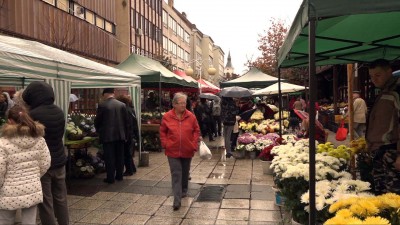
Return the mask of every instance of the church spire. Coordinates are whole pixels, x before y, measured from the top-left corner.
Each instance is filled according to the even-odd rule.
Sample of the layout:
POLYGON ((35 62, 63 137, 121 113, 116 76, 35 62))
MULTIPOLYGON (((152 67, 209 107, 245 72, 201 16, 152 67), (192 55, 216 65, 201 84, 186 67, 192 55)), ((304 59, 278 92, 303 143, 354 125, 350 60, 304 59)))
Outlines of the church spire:
POLYGON ((233 68, 232 65, 230 52, 229 50, 227 61, 226 68, 233 68))

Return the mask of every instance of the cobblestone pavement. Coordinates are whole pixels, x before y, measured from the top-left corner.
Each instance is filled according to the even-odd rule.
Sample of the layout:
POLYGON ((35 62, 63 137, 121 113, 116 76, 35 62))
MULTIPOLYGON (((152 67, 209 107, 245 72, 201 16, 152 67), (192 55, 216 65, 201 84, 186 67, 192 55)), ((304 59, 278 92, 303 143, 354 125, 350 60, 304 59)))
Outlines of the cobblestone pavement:
MULTIPOLYGON (((212 160, 201 160, 197 155, 193 158, 191 166, 191 180, 189 186, 188 196, 182 200, 182 207, 177 211, 172 210, 172 200, 171 179, 167 159, 163 152, 149 152, 149 167, 138 167, 137 173, 129 177, 124 177, 124 180, 113 184, 102 183, 105 173, 100 174, 91 179, 72 179, 68 181, 68 201, 71 225, 102 224, 124 225, 133 224, 171 224, 175 225, 202 224, 261 224, 265 225, 280 224, 290 224, 290 216, 283 209, 275 204, 275 194, 272 189, 273 181, 272 176, 263 174, 260 160, 230 158, 225 162, 220 162, 221 150, 220 146, 223 146, 223 138, 219 137, 213 142, 206 142, 213 154, 212 160), (217 186, 222 187, 222 198, 215 201, 198 201, 197 198, 204 187, 217 186)), ((348 143, 335 141, 335 134, 331 132, 328 140, 336 145, 348 143)), ((136 156, 136 165, 138 165, 136 156)))

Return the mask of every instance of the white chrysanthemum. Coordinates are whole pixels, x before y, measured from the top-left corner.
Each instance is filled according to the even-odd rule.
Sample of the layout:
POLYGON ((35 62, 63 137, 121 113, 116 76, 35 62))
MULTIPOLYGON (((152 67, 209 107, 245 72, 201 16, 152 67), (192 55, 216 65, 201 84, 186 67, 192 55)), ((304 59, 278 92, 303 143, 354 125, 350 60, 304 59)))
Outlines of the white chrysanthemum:
POLYGON ((324 208, 325 204, 325 197, 323 196, 316 196, 315 200, 316 204, 315 206, 318 211, 320 211, 324 208))

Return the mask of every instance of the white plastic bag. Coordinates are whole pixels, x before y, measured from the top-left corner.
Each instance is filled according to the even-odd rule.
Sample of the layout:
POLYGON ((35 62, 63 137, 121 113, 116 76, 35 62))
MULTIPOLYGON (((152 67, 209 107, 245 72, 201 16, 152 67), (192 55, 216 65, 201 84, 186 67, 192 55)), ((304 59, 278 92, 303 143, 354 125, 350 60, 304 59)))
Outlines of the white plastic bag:
POLYGON ((208 147, 204 142, 205 141, 200 141, 199 152, 201 160, 202 159, 207 159, 207 160, 212 158, 212 154, 209 148, 208 147))
POLYGON ((221 162, 226 162, 226 150, 225 148, 223 152, 222 150, 221 158, 221 162))

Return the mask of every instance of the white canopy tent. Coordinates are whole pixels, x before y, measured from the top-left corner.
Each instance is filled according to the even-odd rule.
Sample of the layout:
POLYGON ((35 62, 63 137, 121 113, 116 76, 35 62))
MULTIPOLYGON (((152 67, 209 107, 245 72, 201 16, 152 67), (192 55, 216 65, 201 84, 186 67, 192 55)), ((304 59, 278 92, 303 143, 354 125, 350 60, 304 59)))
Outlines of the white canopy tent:
MULTIPOLYGON (((298 85, 288 83, 284 82, 281 82, 281 93, 284 94, 302 91, 306 90, 306 87, 298 85)), ((270 95, 279 94, 279 86, 278 88, 279 83, 275 83, 275 84, 269 86, 265 88, 258 90, 253 93, 253 95, 270 95)))
POLYGON ((35 80, 41 80, 50 84, 53 88, 55 92, 55 103, 63 109, 66 115, 68 111, 71 88, 94 88, 117 87, 125 87, 129 89, 137 115, 140 115, 140 82, 141 78, 139 76, 104 65, 41 43, 2 35, 0 35, 0 86, 14 86, 18 88, 23 88, 31 82, 35 80))

